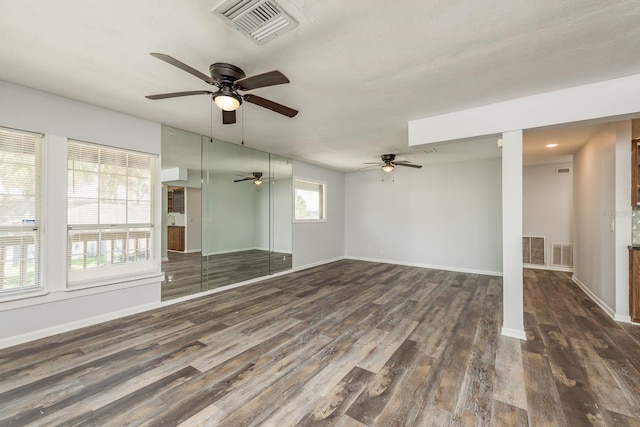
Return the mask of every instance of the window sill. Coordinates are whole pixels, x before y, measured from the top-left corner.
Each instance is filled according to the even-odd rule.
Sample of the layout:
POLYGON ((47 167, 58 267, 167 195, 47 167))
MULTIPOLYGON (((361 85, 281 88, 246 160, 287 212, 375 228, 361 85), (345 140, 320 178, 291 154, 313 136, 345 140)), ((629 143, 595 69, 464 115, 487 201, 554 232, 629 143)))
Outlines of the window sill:
POLYGON ((118 280, 117 278, 112 278, 107 282, 95 282, 92 284, 86 283, 82 286, 79 285, 58 291, 53 291, 40 290, 39 293, 24 293, 7 296, 7 299, 0 299, 0 312, 32 306, 53 303, 59 301, 65 300, 103 293, 110 292, 141 286, 145 286, 164 281, 164 272, 151 272, 151 273, 122 277, 118 280))
POLYGON ((299 219, 297 220, 293 220, 293 223, 297 224, 310 223, 325 223, 328 221, 325 219, 309 219, 305 220, 303 219, 299 219))

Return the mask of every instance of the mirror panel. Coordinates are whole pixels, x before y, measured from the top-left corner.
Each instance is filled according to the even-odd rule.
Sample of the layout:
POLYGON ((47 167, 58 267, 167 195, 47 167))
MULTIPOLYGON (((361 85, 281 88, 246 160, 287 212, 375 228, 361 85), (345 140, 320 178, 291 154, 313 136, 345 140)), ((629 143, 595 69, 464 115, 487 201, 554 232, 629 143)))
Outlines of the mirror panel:
POLYGON ((292 161, 282 157, 169 127, 162 126, 163 207, 162 226, 162 268, 166 275, 162 287, 162 299, 167 300, 253 279, 289 269, 292 265, 292 161))
POLYGON ((282 271, 288 270, 292 268, 292 244, 293 184, 292 161, 286 158, 271 154, 270 157, 270 227, 270 250, 271 254, 270 261, 270 274, 282 271))

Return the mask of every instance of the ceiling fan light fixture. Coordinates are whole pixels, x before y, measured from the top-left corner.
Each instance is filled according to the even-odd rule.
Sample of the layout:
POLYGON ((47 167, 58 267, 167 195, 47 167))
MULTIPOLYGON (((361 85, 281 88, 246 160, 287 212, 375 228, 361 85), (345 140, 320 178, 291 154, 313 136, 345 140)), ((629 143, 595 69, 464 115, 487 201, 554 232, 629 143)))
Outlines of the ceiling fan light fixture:
POLYGON ((392 172, 394 169, 394 165, 389 162, 388 162, 383 165, 382 170, 385 172, 392 172))
POLYGON ((259 184, 260 186, 263 182, 261 178, 255 178, 253 182, 254 184, 259 186, 259 184))
POLYGON ((223 94, 218 95, 214 95, 214 101, 218 107, 225 111, 235 111, 240 105, 240 101, 237 97, 232 94, 231 95, 223 94))

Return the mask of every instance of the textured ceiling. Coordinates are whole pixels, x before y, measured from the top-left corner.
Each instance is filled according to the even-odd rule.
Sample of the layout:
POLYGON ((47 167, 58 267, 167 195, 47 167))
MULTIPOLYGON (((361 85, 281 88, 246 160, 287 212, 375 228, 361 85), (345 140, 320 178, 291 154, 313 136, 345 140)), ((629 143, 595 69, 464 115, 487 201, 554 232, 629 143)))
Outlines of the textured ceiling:
POLYGON ((407 153, 407 121, 503 100, 640 73, 640 1, 558 0, 423 0, 384 2, 378 0, 324 1, 276 0, 300 24, 297 28, 259 47, 212 12, 221 1, 121 0, 1 0, 0 9, 0 79, 138 116, 175 127, 235 142, 243 141, 251 147, 341 170, 354 170, 388 152, 407 153), (290 78, 291 84, 259 89, 252 92, 300 110, 299 116, 290 119, 252 105, 243 105, 237 124, 221 126, 219 110, 215 110, 212 127, 210 99, 206 96, 149 101, 143 95, 186 90, 208 90, 210 86, 182 71, 148 55, 152 52, 166 53, 206 73, 212 62, 228 62, 241 67, 249 75, 278 69, 290 78))

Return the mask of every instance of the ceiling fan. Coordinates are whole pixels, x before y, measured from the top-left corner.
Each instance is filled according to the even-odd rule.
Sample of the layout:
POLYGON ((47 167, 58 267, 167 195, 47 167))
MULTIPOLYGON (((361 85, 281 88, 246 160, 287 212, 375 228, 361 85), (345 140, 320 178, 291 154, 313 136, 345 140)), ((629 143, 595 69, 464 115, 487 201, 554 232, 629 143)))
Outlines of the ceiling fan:
POLYGON ((254 185, 261 185, 263 182, 262 177, 263 173, 261 172, 252 172, 252 176, 234 180, 234 182, 239 182, 252 180, 254 185))
POLYGON ((168 55, 157 53, 150 53, 155 57, 195 76, 207 83, 218 88, 216 92, 203 90, 168 93, 145 96, 149 99, 156 100, 177 97, 208 94, 212 96, 214 101, 222 111, 222 124, 231 124, 236 123, 236 109, 245 101, 273 111, 288 117, 293 117, 297 115, 298 111, 265 98, 251 94, 241 94, 237 91, 247 91, 263 87, 289 83, 288 77, 276 70, 252 76, 247 77, 242 69, 234 65, 226 63, 215 63, 209 66, 211 77, 168 55))
POLYGON ((395 166, 404 166, 414 168, 422 168, 422 165, 413 164, 406 160, 395 160, 396 154, 382 154, 381 157, 382 162, 367 162, 363 164, 371 165, 382 166, 382 170, 386 172, 390 172, 394 170, 395 166))

